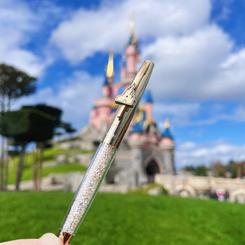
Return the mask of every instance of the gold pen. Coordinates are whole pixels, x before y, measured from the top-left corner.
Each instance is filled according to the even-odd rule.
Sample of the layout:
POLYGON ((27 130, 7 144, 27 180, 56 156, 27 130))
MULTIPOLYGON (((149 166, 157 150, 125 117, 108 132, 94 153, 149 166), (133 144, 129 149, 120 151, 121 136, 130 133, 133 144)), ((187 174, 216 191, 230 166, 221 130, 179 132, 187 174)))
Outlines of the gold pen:
POLYGON ((131 122, 140 100, 148 83, 154 64, 150 61, 145 61, 136 75, 130 86, 126 88, 123 94, 116 97, 115 101, 119 106, 115 114, 115 116, 107 133, 103 141, 99 146, 79 187, 60 231, 59 236, 64 245, 68 244, 75 233, 79 225, 83 220, 97 192, 101 182, 106 174, 114 158, 114 156, 131 122))

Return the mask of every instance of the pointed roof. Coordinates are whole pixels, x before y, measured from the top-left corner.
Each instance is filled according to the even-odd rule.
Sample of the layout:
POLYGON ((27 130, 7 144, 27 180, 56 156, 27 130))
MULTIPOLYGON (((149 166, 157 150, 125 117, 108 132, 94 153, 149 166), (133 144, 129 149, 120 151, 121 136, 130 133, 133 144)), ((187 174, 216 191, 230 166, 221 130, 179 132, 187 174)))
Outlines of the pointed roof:
POLYGON ((107 65, 106 64, 105 76, 102 86, 107 86, 113 81, 114 75, 114 55, 112 51, 109 52, 109 53, 107 65))
POLYGON ((112 51, 110 51, 109 54, 108 61, 106 69, 106 77, 109 78, 113 78, 114 76, 114 55, 112 51))
POLYGON ((164 122, 164 129, 161 135, 162 138, 169 138, 173 140, 173 136, 170 129, 171 126, 169 118, 167 118, 164 122))
POLYGON ((136 133, 142 133, 144 130, 144 122, 146 118, 146 116, 145 111, 141 108, 140 107, 136 113, 134 123, 131 129, 131 132, 136 133))
POLYGON ((153 104, 154 101, 153 100, 152 94, 150 90, 147 89, 147 91, 146 89, 142 97, 142 102, 144 103, 148 103, 153 104))
POLYGON ((133 45, 137 47, 138 43, 135 30, 135 23, 134 19, 131 18, 129 23, 130 33, 129 43, 127 44, 132 45, 133 45))

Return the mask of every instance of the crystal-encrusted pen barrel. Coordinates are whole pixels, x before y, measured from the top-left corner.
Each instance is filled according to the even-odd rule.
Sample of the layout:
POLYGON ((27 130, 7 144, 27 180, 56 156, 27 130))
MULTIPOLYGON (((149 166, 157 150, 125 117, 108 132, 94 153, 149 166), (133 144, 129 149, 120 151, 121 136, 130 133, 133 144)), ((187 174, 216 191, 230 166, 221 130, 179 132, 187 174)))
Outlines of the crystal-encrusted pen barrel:
POLYGON ((150 61, 145 61, 129 87, 125 90, 123 94, 116 97, 115 101, 119 106, 111 125, 104 139, 98 148, 80 185, 62 227, 59 235, 64 245, 67 244, 75 233, 79 225, 84 218, 93 200, 103 178, 106 174, 114 158, 114 156, 131 122, 141 97, 148 83, 153 67, 153 63, 150 61))

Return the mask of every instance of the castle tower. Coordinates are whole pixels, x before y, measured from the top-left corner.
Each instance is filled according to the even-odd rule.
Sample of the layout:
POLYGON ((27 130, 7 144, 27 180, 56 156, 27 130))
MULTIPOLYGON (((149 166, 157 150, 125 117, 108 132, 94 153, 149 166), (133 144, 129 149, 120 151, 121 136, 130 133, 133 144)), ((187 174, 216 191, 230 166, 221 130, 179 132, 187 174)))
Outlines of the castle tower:
POLYGON ((127 84, 130 83, 136 74, 137 70, 137 64, 139 60, 139 56, 138 43, 136 36, 135 29, 135 25, 133 21, 131 21, 130 26, 130 36, 128 44, 126 48, 125 54, 126 62, 126 67, 127 73, 126 80, 122 81, 127 84))
POLYGON ((102 85, 102 89, 103 97, 95 101, 95 105, 90 115, 90 123, 96 127, 94 128, 101 129, 102 136, 107 127, 110 123, 113 115, 112 114, 112 107, 114 100, 114 83, 113 85, 114 79, 114 59, 113 54, 111 51, 109 54, 108 61, 105 72, 105 77, 104 81, 102 85))
POLYGON ((159 145, 162 151, 163 158, 163 162, 165 167, 164 172, 164 174, 176 174, 175 161, 174 155, 175 149, 175 144, 174 139, 171 132, 170 127, 170 123, 169 119, 166 119, 164 123, 164 129, 161 135, 161 140, 159 144, 159 145))

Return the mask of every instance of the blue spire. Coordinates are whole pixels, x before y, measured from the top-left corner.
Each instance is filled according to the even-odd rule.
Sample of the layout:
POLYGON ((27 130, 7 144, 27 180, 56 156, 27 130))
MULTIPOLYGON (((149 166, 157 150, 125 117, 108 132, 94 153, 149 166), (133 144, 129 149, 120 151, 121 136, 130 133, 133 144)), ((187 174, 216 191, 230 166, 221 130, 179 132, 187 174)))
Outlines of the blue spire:
POLYGON ((144 130, 142 122, 137 122, 139 123, 135 123, 132 127, 131 130, 133 133, 142 133, 144 130))
POLYGON ((142 111, 137 113, 140 113, 138 114, 139 118, 138 121, 136 118, 136 122, 133 125, 131 129, 132 132, 135 133, 140 133, 144 132, 144 122, 146 117, 145 112, 142 111))
POLYGON ((173 140, 174 139, 170 129, 170 123, 169 119, 166 119, 164 123, 164 129, 161 135, 162 138, 169 138, 173 140))
POLYGON ((142 102, 145 103, 149 103, 153 104, 154 101, 153 100, 152 94, 150 90, 146 90, 143 95, 142 98, 142 102))
POLYGON ((164 130, 161 135, 162 138, 168 138, 173 139, 172 133, 171 132, 169 128, 168 128, 164 129, 164 130))

